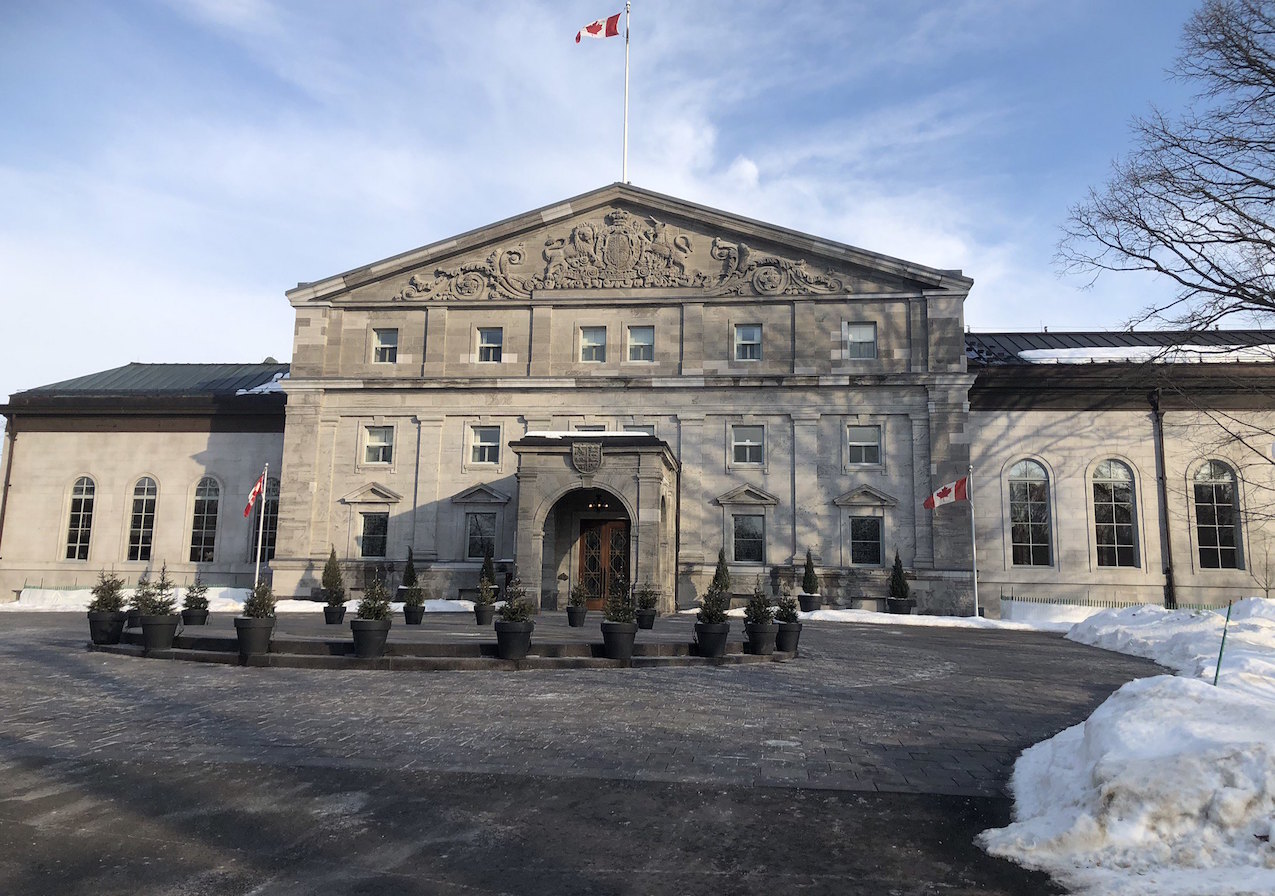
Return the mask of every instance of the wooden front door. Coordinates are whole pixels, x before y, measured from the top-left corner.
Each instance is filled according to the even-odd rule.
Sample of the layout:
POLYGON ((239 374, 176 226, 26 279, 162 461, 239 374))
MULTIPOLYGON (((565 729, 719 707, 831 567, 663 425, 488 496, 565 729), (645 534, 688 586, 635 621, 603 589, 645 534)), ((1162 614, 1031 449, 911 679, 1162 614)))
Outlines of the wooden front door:
POLYGON ((578 578, 593 597, 586 605, 591 609, 602 609, 606 597, 615 587, 627 587, 629 558, 629 523, 625 520, 582 520, 580 526, 578 578))

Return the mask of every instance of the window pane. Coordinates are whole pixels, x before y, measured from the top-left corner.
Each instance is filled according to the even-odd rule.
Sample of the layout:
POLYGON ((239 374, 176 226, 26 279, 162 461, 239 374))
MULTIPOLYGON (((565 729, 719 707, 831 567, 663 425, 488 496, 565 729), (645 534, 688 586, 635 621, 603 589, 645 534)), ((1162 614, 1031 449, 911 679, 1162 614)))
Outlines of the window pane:
POLYGON ((880 426, 848 426, 848 463, 853 464, 879 464, 881 455, 880 446, 880 426))
POLYGON ((209 477, 204 477, 198 484, 196 489, 192 528, 191 546, 189 558, 191 562, 212 562, 215 557, 215 545, 220 491, 218 483, 209 477))
POLYGON ((850 523, 851 555, 851 564, 862 565, 881 565, 882 559, 881 541, 882 523, 880 517, 851 517, 850 523))
POLYGON ((478 361, 488 363, 498 363, 502 361, 503 347, 503 328, 479 328, 479 350, 478 361))
POLYGON ((92 527, 95 491, 95 483, 87 477, 80 477, 73 487, 65 558, 72 560, 87 560, 92 527))
POLYGON ((604 362, 606 358, 606 327, 581 327, 581 362, 604 362))
POLYGON ((753 425, 732 426, 733 461, 737 464, 764 464, 764 427, 753 425))
POLYGON ((1193 490, 1195 501, 1196 533, 1200 568, 1238 568, 1238 549, 1239 539, 1234 475, 1228 466, 1217 461, 1208 461, 1195 473, 1193 490))
POLYGON ((368 464, 388 464, 392 461, 393 441, 393 427, 370 426, 365 428, 365 455, 364 462, 368 464))
POLYGON ((151 557, 157 496, 157 486, 154 480, 145 476, 135 484, 130 520, 128 556, 129 561, 149 561, 151 557))
POLYGON ((761 360, 761 324, 749 324, 747 325, 735 325, 735 360, 761 360))
POLYGON ((274 559, 277 539, 277 531, 279 504, 279 484, 277 479, 270 479, 263 496, 256 504, 253 518, 252 541, 249 560, 256 561, 259 535, 261 536, 261 557, 264 562, 274 559), (263 512, 265 516, 262 521, 263 512))
POLYGON ((847 336, 847 356, 852 359, 871 359, 876 357, 876 331, 875 324, 848 324, 846 328, 847 336))
POLYGON ((500 428, 493 426, 480 426, 472 428, 471 463, 498 464, 500 457, 500 428))
POLYGON ((629 328, 629 361, 654 361, 654 326, 634 326, 629 328))
POLYGON ((1014 565, 1051 565, 1051 556, 1048 482, 1043 467, 1032 461, 1020 461, 1010 470, 1009 479, 1011 534, 1011 549, 1014 565))
POLYGON ((466 530, 467 534, 466 549, 466 559, 482 559, 489 553, 494 556, 495 548, 496 514, 487 512, 466 514, 466 530))
POLYGON ((386 557, 387 547, 388 513, 382 512, 365 512, 360 514, 362 519, 362 534, 360 540, 360 556, 365 557, 386 557))
POLYGON ((397 357, 398 329, 374 329, 374 363, 395 363, 397 357))
POLYGON ((764 556, 764 517, 760 515, 735 515, 733 519, 734 525, 734 560, 741 562, 763 562, 764 556))

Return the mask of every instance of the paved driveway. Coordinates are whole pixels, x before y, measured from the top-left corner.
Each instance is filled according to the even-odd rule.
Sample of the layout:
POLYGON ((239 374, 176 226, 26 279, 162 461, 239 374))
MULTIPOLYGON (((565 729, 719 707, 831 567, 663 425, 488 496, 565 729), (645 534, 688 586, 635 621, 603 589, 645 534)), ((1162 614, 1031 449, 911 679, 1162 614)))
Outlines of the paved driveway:
POLYGON ((77 614, 0 614, 0 893, 688 893, 810 892, 891 894, 1052 892, 1044 879, 983 855, 968 842, 979 829, 1008 820, 1007 781, 1017 752, 1081 720, 1124 681, 1158 671, 1148 662, 1086 648, 1050 635, 807 623, 799 660, 784 664, 648 670, 402 673, 243 668, 136 659, 84 651, 88 624, 77 614))

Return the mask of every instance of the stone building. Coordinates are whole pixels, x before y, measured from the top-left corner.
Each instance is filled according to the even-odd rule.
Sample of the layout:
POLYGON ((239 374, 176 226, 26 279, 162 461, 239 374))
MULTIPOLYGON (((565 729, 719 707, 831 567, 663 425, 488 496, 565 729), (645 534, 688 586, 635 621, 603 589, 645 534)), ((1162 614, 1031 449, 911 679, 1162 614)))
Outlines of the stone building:
POLYGON ((1265 360, 1236 364, 1229 349, 1272 342, 1261 332, 1216 334, 1229 364, 1140 364, 1129 356, 1139 346, 1206 340, 1213 334, 966 334, 963 315, 970 279, 619 184, 288 291, 297 316, 291 365, 135 365, 14 395, 9 402, 0 515, 0 587, 7 596, 27 584, 86 584, 104 567, 130 577, 165 559, 173 573, 231 585, 251 581, 254 525, 239 512, 264 462, 281 474, 265 508, 273 583, 280 596, 312 596, 329 551, 335 549, 357 594, 367 574, 399 574, 410 547, 423 582, 437 596, 465 595, 487 552, 548 608, 561 606, 575 581, 602 595, 621 581, 655 584, 665 610, 692 605, 705 589, 720 549, 729 563, 737 592, 794 582, 809 549, 830 603, 876 607, 897 550, 923 610, 972 612, 970 505, 921 508, 930 491, 973 470, 981 597, 994 614, 1001 596, 1162 602, 1169 568, 1181 602, 1217 602, 1252 591, 1264 545, 1270 446, 1265 360), (1096 351, 1116 351, 1101 364, 1038 363, 1096 351), (1159 387, 1159 416, 1146 400, 1159 387))

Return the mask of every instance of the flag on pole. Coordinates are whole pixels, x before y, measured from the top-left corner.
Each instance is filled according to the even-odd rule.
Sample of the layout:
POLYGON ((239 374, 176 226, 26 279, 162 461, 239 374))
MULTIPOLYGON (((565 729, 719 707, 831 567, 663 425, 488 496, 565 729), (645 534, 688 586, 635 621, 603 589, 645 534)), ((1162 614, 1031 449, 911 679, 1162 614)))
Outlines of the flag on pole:
POLYGON ((582 37, 587 37, 600 39, 619 35, 618 25, 622 13, 617 14, 595 21, 583 27, 575 36, 575 42, 580 43, 582 37))
POLYGON ((923 507, 927 509, 934 509, 939 506, 958 501, 968 500, 968 477, 963 477, 954 482, 945 485, 937 490, 924 501, 923 507))
POLYGON ((263 472, 253 487, 248 497, 248 501, 243 514, 246 519, 249 515, 255 502, 264 490, 266 474, 263 469, 263 472))

